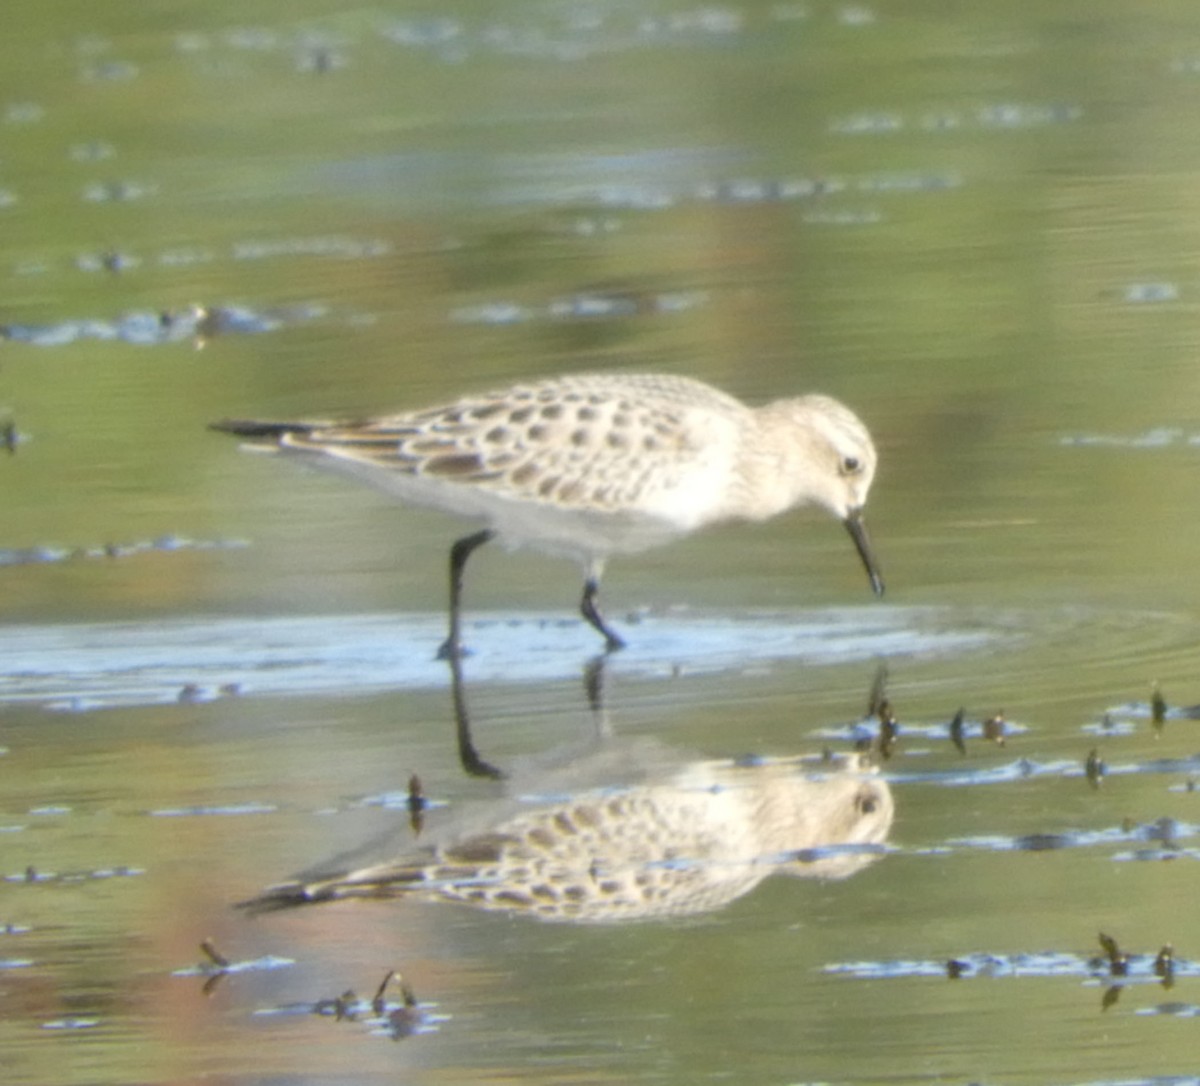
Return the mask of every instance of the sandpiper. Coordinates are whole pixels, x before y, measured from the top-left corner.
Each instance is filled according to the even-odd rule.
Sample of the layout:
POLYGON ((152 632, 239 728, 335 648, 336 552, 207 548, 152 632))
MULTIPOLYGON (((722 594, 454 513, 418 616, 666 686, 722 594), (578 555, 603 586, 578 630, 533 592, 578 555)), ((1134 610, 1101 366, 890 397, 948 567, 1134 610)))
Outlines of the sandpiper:
POLYGON ((880 856, 893 821, 894 803, 888 784, 861 758, 855 755, 829 763, 792 758, 696 762, 662 779, 628 787, 591 790, 513 814, 511 801, 497 805, 508 815, 402 856, 359 867, 307 875, 271 888, 242 906, 258 912, 339 899, 409 897, 462 903, 550 920, 599 923, 670 918, 714 911, 741 897, 773 873, 829 879, 848 878, 880 856))
POLYGON ((876 468, 876 452, 867 429, 852 411, 829 396, 809 395, 752 407, 700 381, 677 376, 612 373, 549 378, 461 399, 449 405, 353 421, 273 421, 225 419, 211 428, 244 437, 251 448, 282 453, 356 478, 407 503, 440 509, 484 524, 451 547, 449 633, 438 654, 444 658, 461 653, 460 612, 464 568, 471 553, 490 539, 580 561, 585 572, 580 612, 604 639, 608 652, 625 645, 601 614, 597 597, 606 560, 611 554, 636 552, 678 539, 710 524, 737 520, 762 521, 797 506, 816 503, 840 519, 848 530, 877 596, 885 589, 863 522, 863 509, 876 468))

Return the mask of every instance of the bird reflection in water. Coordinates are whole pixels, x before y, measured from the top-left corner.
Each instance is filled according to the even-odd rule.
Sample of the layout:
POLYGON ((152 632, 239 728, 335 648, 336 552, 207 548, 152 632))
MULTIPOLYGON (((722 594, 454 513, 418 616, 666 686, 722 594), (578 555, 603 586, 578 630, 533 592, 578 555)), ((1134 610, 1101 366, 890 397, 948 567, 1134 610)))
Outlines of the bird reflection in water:
POLYGON ((535 916, 543 920, 600 923, 681 917, 714 911, 741 897, 773 873, 838 880, 858 872, 881 854, 893 819, 893 799, 887 783, 858 755, 843 757, 699 761, 633 786, 586 789, 539 804, 510 804, 488 823, 446 835, 441 841, 390 860, 307 875, 269 889, 244 905, 254 912, 347 898, 419 897, 535 916))

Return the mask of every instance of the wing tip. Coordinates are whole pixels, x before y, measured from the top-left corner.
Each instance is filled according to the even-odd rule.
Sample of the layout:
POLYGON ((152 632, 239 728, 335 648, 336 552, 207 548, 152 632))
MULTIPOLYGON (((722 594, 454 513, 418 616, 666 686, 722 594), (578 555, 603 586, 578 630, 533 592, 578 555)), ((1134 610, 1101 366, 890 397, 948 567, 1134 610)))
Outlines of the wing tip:
POLYGON ((279 439, 290 434, 311 432, 311 424, 291 422, 279 422, 266 420, 225 418, 209 423, 208 429, 217 432, 227 433, 239 437, 255 439, 279 439))

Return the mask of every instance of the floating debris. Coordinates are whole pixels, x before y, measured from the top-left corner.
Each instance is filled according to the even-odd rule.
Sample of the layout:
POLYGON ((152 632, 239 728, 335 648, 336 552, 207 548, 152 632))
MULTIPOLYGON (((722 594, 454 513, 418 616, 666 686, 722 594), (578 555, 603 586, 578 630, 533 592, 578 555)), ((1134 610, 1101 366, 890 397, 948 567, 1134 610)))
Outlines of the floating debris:
POLYGON ((314 45, 299 54, 296 61, 296 67, 298 71, 319 74, 326 74, 347 67, 347 61, 344 54, 327 45, 314 45))
POLYGON ((197 964, 172 971, 171 976, 178 977, 200 977, 211 978, 248 972, 271 971, 292 966, 296 963, 293 959, 268 955, 261 958, 248 960, 231 960, 218 950, 210 939, 206 939, 199 945, 205 960, 197 964))
POLYGON ((211 939, 205 939, 200 944, 200 948, 202 952, 214 966, 222 970, 228 970, 231 964, 229 960, 217 950, 211 939))
POLYGON ((1089 733, 1107 736, 1126 736, 1134 734, 1136 729, 1130 721, 1119 721, 1114 718, 1111 712, 1106 711, 1098 722, 1083 725, 1082 730, 1089 733))
POLYGON ((1161 731, 1166 721, 1168 709, 1166 702, 1157 683, 1154 683, 1151 701, 1151 720, 1156 730, 1161 731))
POLYGON ((213 993, 229 970, 231 963, 215 947, 211 939, 204 939, 199 946, 211 966, 210 974, 202 987, 202 994, 207 997, 213 993))
POLYGON ((1118 862, 1138 861, 1143 862, 1154 862, 1171 861, 1184 858, 1200 859, 1200 850, 1185 847, 1180 843, 1181 839, 1195 837, 1198 829, 1190 824, 1182 824, 1173 819, 1165 817, 1138 829, 1131 837, 1135 839, 1153 843, 1158 847, 1139 848, 1130 851, 1114 853, 1111 858, 1118 862))
POLYGON ((984 738, 993 742, 1000 747, 1005 745, 1007 730, 1007 723, 1002 711, 984 721, 982 727, 982 733, 984 738))
POLYGON ((1153 967, 1155 975, 1162 979, 1164 987, 1170 987, 1174 980, 1174 952, 1171 944, 1165 944, 1159 951, 1154 960, 1153 967))
POLYGON ((410 825, 415 836, 419 835, 423 827, 424 821, 424 815, 427 805, 427 801, 423 793, 422 784, 417 774, 413 773, 409 779, 406 805, 410 816, 410 825))
POLYGON ((1151 700, 1144 702, 1132 702, 1112 707, 1104 712, 1100 724, 1084 725, 1082 730, 1096 732, 1106 729, 1115 734, 1132 734, 1135 729, 1134 721, 1140 719, 1150 721, 1156 732, 1160 732, 1166 722, 1174 720, 1200 720, 1200 705, 1169 706, 1157 683, 1152 686, 1151 700))
POLYGON ((899 735, 899 725, 890 702, 885 698, 878 708, 879 724, 879 734, 878 747, 881 757, 885 760, 890 759, 899 735))
POLYGON ((98 253, 89 253, 81 254, 75 258, 75 265, 78 270, 90 273, 105 272, 112 274, 118 274, 138 267, 142 262, 140 258, 113 250, 109 250, 98 253))
POLYGON ((425 1017, 411 987, 397 971, 389 970, 371 1000, 371 1008, 374 1015, 385 1023, 387 1032, 396 1040, 421 1031, 425 1017), (386 998, 386 993, 389 987, 395 987, 399 990, 402 1002, 398 1005, 390 1003, 386 998))
POLYGON ((22 435, 18 432, 14 418, 8 417, 0 421, 0 442, 10 455, 14 455, 23 440, 22 435))
POLYGON ((340 995, 331 999, 322 999, 313 1004, 312 1013, 324 1016, 332 1016, 338 1021, 349 1019, 353 1020, 358 1017, 355 1007, 359 1002, 357 995, 352 989, 348 989, 340 995))
POLYGON ((966 755, 966 748, 964 738, 964 709, 960 707, 955 714, 948 727, 949 738, 961 755, 966 755))
POLYGON ((372 1034, 400 1040, 417 1034, 435 1032, 440 1023, 447 1020, 446 1016, 433 1013, 434 1004, 419 1003, 412 988, 397 970, 388 970, 370 1000, 360 999, 351 988, 335 997, 320 999, 310 1003, 297 1003, 256 1011, 256 1015, 271 1016, 294 1015, 315 1015, 332 1019, 337 1022, 351 1022, 367 1026, 372 1034), (387 997, 392 989, 399 993, 399 1001, 387 997))
POLYGON ((865 715, 866 719, 879 718, 881 708, 886 699, 886 689, 889 672, 886 664, 880 664, 876 670, 870 690, 865 715))
POLYGON ((1092 748, 1085 761, 1085 775, 1093 788, 1099 788, 1101 781, 1108 769, 1101 758, 1097 748, 1092 748))
MULTIPOLYGON (((948 722, 929 724, 914 723, 906 720, 903 726, 903 735, 910 739, 949 740, 957 745, 955 733, 962 742, 971 738, 987 738, 995 740, 995 734, 989 734, 989 720, 969 720, 965 716, 959 721, 957 712, 955 718, 948 722)), ((853 743, 870 742, 876 738, 877 727, 871 717, 848 724, 835 725, 818 729, 813 733, 823 738, 847 741, 853 743)), ((1029 726, 1001 717, 1003 738, 1029 732, 1029 726)), ((997 727, 996 718, 990 719, 990 731, 994 733, 997 727)))
POLYGON ((1114 938, 1102 932, 1098 935, 1098 940, 1107 957, 1109 971, 1112 976, 1124 976, 1128 974, 1129 968, 1129 956, 1122 952, 1114 938))
MULTIPOLYGON (((1010 954, 995 954, 980 952, 956 955, 948 960, 865 960, 830 963, 822 967, 825 974, 849 976, 862 979, 887 979, 917 977, 947 977, 954 973, 953 979, 990 978, 1073 977, 1106 983, 1119 976, 1121 984, 1162 984, 1165 978, 1156 971, 1158 958, 1150 955, 1126 954, 1114 942, 1115 960, 1106 947, 1103 955, 1088 957, 1073 953, 1052 951, 1010 954), (1116 969, 1125 971, 1114 973, 1114 960, 1116 969)), ((1175 977, 1200 977, 1200 963, 1175 958, 1172 952, 1170 973, 1175 977)))

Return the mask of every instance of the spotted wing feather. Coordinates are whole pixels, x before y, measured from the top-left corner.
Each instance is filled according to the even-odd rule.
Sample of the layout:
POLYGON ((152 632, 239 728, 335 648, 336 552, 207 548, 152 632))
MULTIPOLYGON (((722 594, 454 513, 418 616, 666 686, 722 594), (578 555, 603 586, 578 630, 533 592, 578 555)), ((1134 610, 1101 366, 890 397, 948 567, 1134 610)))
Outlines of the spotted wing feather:
POLYGON ((635 506, 651 486, 669 488, 711 453, 714 421, 746 408, 722 393, 686 379, 607 380, 600 376, 545 382, 465 399, 444 407, 357 423, 292 426, 278 436, 281 447, 321 453, 404 476, 423 477, 492 489, 517 499, 573 507, 635 506))

